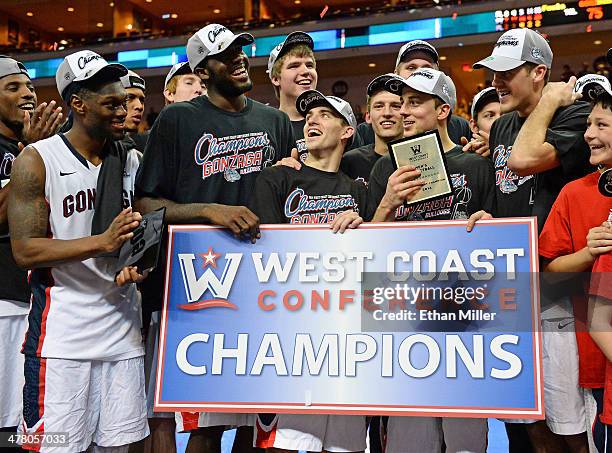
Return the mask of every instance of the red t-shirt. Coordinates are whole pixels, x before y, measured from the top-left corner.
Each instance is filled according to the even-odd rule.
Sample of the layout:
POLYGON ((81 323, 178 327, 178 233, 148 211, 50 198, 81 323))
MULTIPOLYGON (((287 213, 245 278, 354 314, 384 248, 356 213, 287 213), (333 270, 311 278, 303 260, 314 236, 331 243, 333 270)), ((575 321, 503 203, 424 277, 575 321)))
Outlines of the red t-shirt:
MULTIPOLYGON (((586 247, 587 243, 586 238, 590 229, 601 224, 608 219, 612 205, 612 198, 605 197, 599 193, 598 186, 600 172, 596 171, 584 177, 569 183, 562 189, 550 212, 539 238, 539 254, 548 259, 553 259, 574 253, 586 247)), ((602 352, 591 338, 586 325, 588 304, 587 287, 584 293, 572 298, 574 314, 576 321, 576 335, 579 354, 579 382, 581 386, 589 388, 604 388, 606 360, 602 352)))
MULTIPOLYGON (((607 253, 600 256, 594 264, 592 271, 591 283, 589 291, 589 295, 597 296, 612 300, 612 253, 607 253)), ((607 361, 606 367, 604 399, 604 403, 603 412, 600 417, 602 422, 606 424, 612 424, 612 362, 607 361)))

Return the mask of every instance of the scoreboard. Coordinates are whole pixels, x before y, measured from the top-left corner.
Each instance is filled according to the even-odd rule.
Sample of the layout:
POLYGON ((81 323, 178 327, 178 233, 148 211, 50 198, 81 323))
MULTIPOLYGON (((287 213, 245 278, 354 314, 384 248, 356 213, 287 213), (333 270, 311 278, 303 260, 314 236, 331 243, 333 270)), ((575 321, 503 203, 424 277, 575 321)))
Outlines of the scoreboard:
POLYGON ((581 0, 577 2, 546 4, 529 7, 500 10, 495 11, 496 30, 500 31, 505 31, 514 28, 531 28, 578 23, 585 23, 612 18, 612 0, 581 0))

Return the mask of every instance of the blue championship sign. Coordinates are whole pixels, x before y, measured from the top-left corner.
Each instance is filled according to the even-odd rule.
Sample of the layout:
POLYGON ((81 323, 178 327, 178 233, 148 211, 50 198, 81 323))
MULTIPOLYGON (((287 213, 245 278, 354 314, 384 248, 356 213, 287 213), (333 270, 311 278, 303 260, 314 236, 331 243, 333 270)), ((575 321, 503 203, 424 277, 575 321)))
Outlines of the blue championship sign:
POLYGON ((170 226, 155 405, 156 411, 323 413, 471 417, 544 418, 543 399, 538 273, 537 226, 534 218, 482 221, 468 234, 463 221, 366 224, 342 234, 333 234, 327 225, 263 225, 261 238, 255 245, 238 240, 222 228, 202 226, 170 226))

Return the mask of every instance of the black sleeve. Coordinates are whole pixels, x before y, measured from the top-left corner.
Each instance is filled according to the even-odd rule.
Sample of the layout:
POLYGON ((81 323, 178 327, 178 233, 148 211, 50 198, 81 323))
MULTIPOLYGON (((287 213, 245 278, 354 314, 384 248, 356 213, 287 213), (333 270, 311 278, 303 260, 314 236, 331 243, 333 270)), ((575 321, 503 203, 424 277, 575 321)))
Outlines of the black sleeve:
POLYGON ((546 132, 546 142, 551 144, 555 149, 562 168, 565 175, 583 175, 590 156, 590 151, 584 140, 584 135, 587 125, 587 119, 591 109, 589 104, 585 102, 578 102, 558 112, 553 119, 546 132))
POLYGON ((386 191, 388 179, 394 170, 390 158, 387 156, 383 156, 382 158, 378 159, 371 172, 368 185, 368 200, 367 204, 368 208, 368 219, 372 218, 386 191))
POLYGON ((152 128, 148 138, 142 162, 139 168, 135 182, 135 188, 136 196, 150 196, 158 198, 174 199, 174 192, 172 188, 176 185, 178 162, 176 162, 177 150, 176 122, 174 116, 168 114, 168 109, 164 109, 159 114, 152 128))
POLYGON ((367 187, 363 182, 352 180, 352 194, 355 199, 357 203, 359 216, 360 215, 366 222, 370 221, 373 215, 373 212, 369 206, 368 193, 367 187))
POLYGON ((293 132, 293 128, 290 121, 288 116, 284 112, 280 112, 284 115, 281 124, 281 132, 280 141, 279 145, 280 147, 278 160, 291 156, 291 150, 296 147, 296 141, 293 132))
POLYGON ((284 203, 284 197, 286 194, 284 179, 281 167, 272 167, 263 170, 256 179, 253 195, 250 199, 249 209, 258 216, 261 224, 274 224, 287 223, 283 213, 284 203))

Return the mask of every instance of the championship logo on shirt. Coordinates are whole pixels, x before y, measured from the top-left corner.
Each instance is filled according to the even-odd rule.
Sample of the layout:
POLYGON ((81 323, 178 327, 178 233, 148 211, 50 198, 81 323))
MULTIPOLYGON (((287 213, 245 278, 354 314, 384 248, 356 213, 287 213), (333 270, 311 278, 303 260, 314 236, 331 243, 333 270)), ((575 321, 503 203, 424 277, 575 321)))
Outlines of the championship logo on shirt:
POLYGON ((307 195, 304 190, 298 187, 289 194, 285 202, 284 210, 284 214, 286 218, 290 219, 289 223, 294 224, 323 224, 332 222, 338 214, 344 211, 351 210, 358 212, 358 207, 353 196, 349 194, 337 195, 307 195))
POLYGON ((276 152, 266 132, 255 132, 245 134, 235 135, 218 138, 209 133, 205 133, 197 142, 194 151, 194 157, 196 164, 202 166, 202 180, 216 174, 223 174, 226 181, 231 182, 239 181, 243 175, 260 171, 274 162, 276 152))
POLYGON ((222 255, 213 251, 211 246, 206 253, 197 254, 204 272, 198 277, 195 264, 197 255, 189 253, 178 255, 185 292, 188 303, 178 307, 187 310, 196 310, 215 307, 238 309, 228 298, 242 258, 242 253, 226 253, 224 257, 225 263, 224 267, 218 269, 217 261, 222 255), (204 298, 207 292, 211 295, 211 299, 204 298), (216 275, 220 271, 220 276, 216 275))
POLYGON ((503 145, 498 145, 493 152, 493 157, 495 169, 496 185, 502 193, 507 194, 517 191, 519 187, 529 180, 533 178, 533 175, 522 177, 518 176, 511 170, 507 167, 507 162, 512 150, 512 145, 507 148, 503 145))
POLYGON ((6 152, 3 156, 0 165, 0 180, 4 179, 8 179, 10 176, 12 165, 13 160, 14 162, 15 156, 11 153, 6 152))
POLYGON ((467 183, 467 179, 465 174, 455 173, 450 175, 452 184, 454 191, 454 204, 451 215, 451 219, 455 220, 462 219, 468 219, 468 205, 472 197, 472 192, 467 183))

